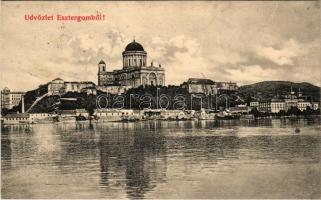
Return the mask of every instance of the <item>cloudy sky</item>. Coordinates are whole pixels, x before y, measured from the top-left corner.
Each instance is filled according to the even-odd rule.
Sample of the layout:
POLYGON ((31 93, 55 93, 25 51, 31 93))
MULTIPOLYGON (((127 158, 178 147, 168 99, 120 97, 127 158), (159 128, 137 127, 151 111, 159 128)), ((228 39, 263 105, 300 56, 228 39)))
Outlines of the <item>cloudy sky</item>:
POLYGON ((148 62, 161 63, 166 69, 166 84, 179 84, 190 77, 209 78, 218 81, 233 81, 241 85, 267 80, 287 80, 297 82, 308 82, 321 86, 320 79, 321 75, 320 60, 320 2, 207 2, 1 2, 1 51, 1 88, 7 86, 14 90, 30 90, 57 77, 70 81, 77 81, 81 80, 97 82, 97 63, 102 59, 107 62, 107 68, 111 70, 122 68, 122 59, 121 54, 127 44, 135 37, 136 41, 143 45, 148 54, 148 62), (106 15, 106 21, 86 22, 36 21, 24 21, 24 14, 37 14, 90 15, 98 12, 106 15))

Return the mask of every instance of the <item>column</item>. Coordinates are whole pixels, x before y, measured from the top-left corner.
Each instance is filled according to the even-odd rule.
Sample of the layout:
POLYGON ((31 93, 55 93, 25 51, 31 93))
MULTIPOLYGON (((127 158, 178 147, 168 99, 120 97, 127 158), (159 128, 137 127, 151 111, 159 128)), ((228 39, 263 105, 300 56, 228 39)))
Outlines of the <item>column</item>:
POLYGON ((163 85, 165 85, 165 75, 163 75, 163 85))
POLYGON ((22 95, 22 100, 21 98, 22 102, 22 105, 21 103, 22 108, 21 109, 21 113, 24 113, 25 111, 24 99, 24 95, 22 95))

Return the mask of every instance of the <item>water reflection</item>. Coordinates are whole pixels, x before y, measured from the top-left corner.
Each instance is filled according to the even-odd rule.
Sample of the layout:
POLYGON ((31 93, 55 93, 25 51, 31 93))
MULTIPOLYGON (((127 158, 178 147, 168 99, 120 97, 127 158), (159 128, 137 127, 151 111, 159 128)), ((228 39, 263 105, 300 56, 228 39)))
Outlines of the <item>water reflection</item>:
POLYGON ((11 144, 10 135, 9 133, 4 131, 2 135, 1 136, 1 169, 3 169, 5 170, 11 167, 11 159, 12 153, 11 144))
MULTIPOLYGON (((251 185, 245 185, 242 194, 214 183, 208 182, 205 188, 198 185, 200 181, 206 178, 217 178, 223 174, 233 181, 236 174, 242 174, 240 167, 255 166, 254 172, 256 167, 264 166, 267 174, 259 172, 259 175, 269 180, 269 174, 284 174, 284 170, 279 172, 275 166, 285 166, 286 172, 301 183, 289 182, 290 189, 298 186, 305 188, 306 198, 314 197, 315 191, 319 190, 320 181, 312 177, 307 183, 305 177, 306 169, 310 169, 309 176, 319 172, 310 167, 320 162, 320 119, 300 120, 286 119, 278 120, 264 119, 266 120, 194 121, 153 121, 129 123, 86 123, 54 124, 23 126, 5 126, 2 130, 1 145, 2 197, 7 198, 118 198, 126 197, 131 198, 185 198, 184 194, 171 189, 180 185, 195 195, 202 191, 206 197, 218 198, 233 197, 251 198, 246 190, 250 188, 254 189, 258 183, 251 185), (220 191, 220 196, 212 196, 207 187, 220 191), (293 132, 294 127, 299 127, 303 130, 298 135, 293 132), (292 168, 303 165, 301 171, 290 172, 292 168), (230 197, 231 192, 236 195, 230 197), (159 197, 158 191, 162 192, 159 197)), ((301 197, 295 190, 290 192, 284 191, 275 191, 279 198, 285 197, 290 198, 301 197)), ((271 193, 259 188, 263 196, 253 196, 259 198, 271 193)), ((235 187, 244 187, 235 177, 235 187)), ((245 178, 256 180, 248 173, 245 178)))
POLYGON ((161 183, 166 181, 166 155, 165 138, 160 129, 157 131, 153 131, 156 127, 154 122, 144 124, 144 130, 150 131, 150 135, 138 130, 134 124, 127 124, 126 128, 116 134, 106 132, 100 135, 100 142, 99 146, 100 154, 101 178, 101 184, 109 188, 113 188, 121 186, 125 188, 128 195, 128 197, 137 198, 142 198, 146 192, 152 189, 156 186, 156 183, 161 183))

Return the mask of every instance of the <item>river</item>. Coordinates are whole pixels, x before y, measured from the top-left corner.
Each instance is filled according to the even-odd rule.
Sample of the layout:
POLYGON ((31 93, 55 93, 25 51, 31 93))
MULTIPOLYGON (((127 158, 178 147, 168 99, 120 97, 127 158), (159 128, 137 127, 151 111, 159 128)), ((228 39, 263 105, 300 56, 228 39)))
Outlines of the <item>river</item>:
POLYGON ((238 120, 234 121, 147 121, 124 123, 100 123, 90 126, 87 122, 67 124, 42 124, 7 126, 2 127, 1 142, 1 198, 166 198, 316 198, 320 198, 320 173, 321 131, 320 118, 313 119, 270 119, 243 121, 238 120), (300 127, 300 133, 295 133, 295 127, 300 127))

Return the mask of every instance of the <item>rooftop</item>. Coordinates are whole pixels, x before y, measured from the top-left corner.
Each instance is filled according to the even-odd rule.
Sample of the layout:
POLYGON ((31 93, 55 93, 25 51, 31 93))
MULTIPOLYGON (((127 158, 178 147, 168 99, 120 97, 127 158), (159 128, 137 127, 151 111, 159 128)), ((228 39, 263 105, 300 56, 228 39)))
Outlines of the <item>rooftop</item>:
POLYGON ((134 41, 130 43, 126 46, 125 51, 144 51, 144 49, 142 45, 134 40, 132 40, 134 41))
POLYGON ((211 85, 215 84, 215 82, 209 79, 205 79, 193 78, 189 78, 187 82, 189 84, 211 84, 211 85))

